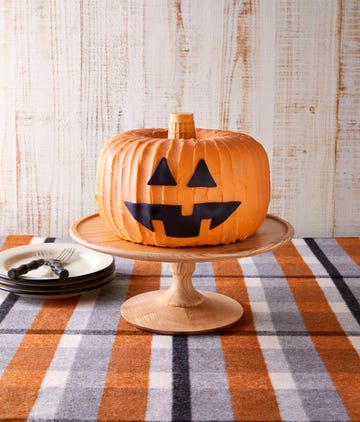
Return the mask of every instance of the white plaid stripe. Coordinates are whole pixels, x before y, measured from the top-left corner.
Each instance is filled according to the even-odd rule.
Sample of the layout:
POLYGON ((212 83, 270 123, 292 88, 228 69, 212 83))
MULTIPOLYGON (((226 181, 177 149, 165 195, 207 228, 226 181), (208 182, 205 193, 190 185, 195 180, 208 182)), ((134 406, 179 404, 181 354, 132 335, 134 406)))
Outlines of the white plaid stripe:
POLYGON ((253 313, 254 323, 257 331, 262 331, 266 330, 275 331, 274 327, 272 323, 268 305, 266 299, 260 278, 256 267, 252 257, 249 257, 245 259, 243 258, 238 260, 238 261, 242 268, 244 275, 244 282, 247 288, 251 307, 253 313), (254 275, 256 278, 248 277, 248 274, 254 275), (264 310, 264 309, 266 309, 266 314, 264 310))
POLYGON ((48 370, 43 380, 42 384, 42 388, 57 387, 65 387, 67 378, 68 378, 69 371, 64 371, 48 370))
POLYGON ((352 344, 359 354, 360 354, 360 337, 353 336, 349 336, 349 340, 350 340, 352 344))
MULTIPOLYGON (((172 405, 172 336, 168 335, 163 335, 153 334, 152 339, 150 367, 149 380, 149 386, 147 410, 145 419, 146 421, 161 420, 170 420, 172 412, 171 403, 172 405)), ((168 277, 160 277, 160 289, 165 289, 169 287, 171 280, 170 275, 169 264, 162 263, 162 274, 168 275, 168 277)))
POLYGON ((44 243, 44 242, 46 238, 44 237, 33 237, 30 242, 30 244, 35 244, 44 243))
POLYGON ((59 343, 58 347, 63 348, 76 348, 79 346, 82 336, 78 334, 64 334, 61 339, 59 343))
POLYGON ((172 389, 172 373, 170 372, 160 372, 150 371, 149 388, 152 389, 165 389, 167 390, 172 389))
POLYGON ((270 372, 269 375, 275 390, 296 390, 297 388, 294 380, 291 373, 289 371, 288 373, 284 372, 277 372, 279 373, 270 372))
MULTIPOLYGON (((79 334, 75 335, 63 334, 60 340, 57 350, 45 376, 42 382, 39 394, 30 414, 30 418, 39 418, 46 419, 55 418, 58 408, 57 406, 48 406, 47 404, 51 398, 51 402, 55 402, 59 404, 63 395, 66 385, 66 381, 69 376, 74 361, 83 335, 79 334), (57 387, 56 389, 50 387, 57 387)), ((69 322, 68 326, 71 325, 71 321, 75 319, 77 321, 81 320, 82 328, 85 328, 91 314, 95 302, 97 291, 92 292, 93 300, 92 306, 89 307, 88 300, 81 297, 78 304, 73 313, 72 317, 69 322), (82 309, 82 301, 85 301, 87 310, 82 309), (77 313, 81 313, 81 319, 77 318, 77 313)))
POLYGON ((152 349, 171 349, 172 347, 172 336, 168 335, 153 335, 152 342, 152 349))
MULTIPOLYGON (((273 303, 267 301, 264 285, 266 289, 266 280, 262 281, 256 264, 254 258, 248 257, 243 268, 243 260, 239 260, 243 270, 245 284, 247 288, 250 301, 251 309, 256 311, 253 313, 254 323, 257 331, 268 331, 269 335, 261 335, 258 338, 269 373, 277 398, 281 415, 284 420, 301 421, 307 421, 308 419, 302 403, 301 395, 292 376, 286 354, 283 349, 283 340, 276 335, 276 325, 273 324, 271 312, 273 303), (266 303, 269 313, 256 312, 259 303, 266 303), (261 286, 254 286, 251 281, 254 276, 258 278, 261 282, 261 286), (292 399, 288 400, 285 393, 291 392, 292 399), (248 277, 249 272, 252 277, 248 277), (293 403, 297 403, 296 407, 293 403)), ((260 309, 265 309, 263 304, 260 309)))
POLYGON ((258 336, 258 340, 262 349, 281 349, 282 347, 277 336, 273 335, 275 336, 258 336))
POLYGON ((253 313, 269 313, 269 308, 267 303, 262 301, 256 302, 257 301, 253 301, 252 303, 251 301, 251 308, 253 313))
POLYGON ((344 313, 351 313, 351 312, 344 302, 332 302, 330 301, 328 302, 332 310, 335 314, 344 313))
MULTIPOLYGON (((215 335, 192 336, 188 336, 189 363, 191 394, 192 399, 191 406, 192 417, 194 421, 212 420, 231 420, 233 416, 229 387, 225 365, 224 354, 220 335, 214 334, 215 335), (209 399, 206 404, 200 398, 204 395, 204 391, 208 391, 209 399)), ((211 263, 198 263, 194 275, 194 283, 200 289, 211 291, 216 291, 216 285, 213 266, 211 263)))

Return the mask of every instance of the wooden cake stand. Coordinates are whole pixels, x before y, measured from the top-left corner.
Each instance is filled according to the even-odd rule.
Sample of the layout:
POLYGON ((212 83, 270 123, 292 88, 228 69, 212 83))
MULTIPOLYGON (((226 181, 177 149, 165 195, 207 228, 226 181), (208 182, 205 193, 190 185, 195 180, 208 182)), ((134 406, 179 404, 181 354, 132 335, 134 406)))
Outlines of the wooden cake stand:
POLYGON ((255 234, 245 240, 228 245, 178 248, 167 248, 142 245, 123 240, 114 235, 97 213, 83 218, 72 225, 70 229, 70 234, 73 239, 84 246, 104 253, 137 260, 170 262, 170 269, 172 273, 172 282, 170 288, 166 290, 158 290, 137 295, 125 301, 121 308, 121 314, 129 323, 139 328, 149 331, 166 334, 201 334, 221 330, 234 324, 240 319, 243 313, 243 307, 235 300, 227 296, 214 292, 197 290, 193 287, 192 278, 196 262, 209 262, 217 260, 246 257, 267 252, 282 246, 293 237, 294 231, 289 223, 277 217, 268 215, 265 221, 255 234))

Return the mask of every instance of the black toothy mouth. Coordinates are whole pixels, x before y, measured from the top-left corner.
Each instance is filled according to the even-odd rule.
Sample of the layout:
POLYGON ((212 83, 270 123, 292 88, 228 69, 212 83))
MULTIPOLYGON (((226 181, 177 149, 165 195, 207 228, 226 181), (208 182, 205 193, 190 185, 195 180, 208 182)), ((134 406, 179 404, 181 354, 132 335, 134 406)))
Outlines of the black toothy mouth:
POLYGON ((188 216, 184 216, 180 213, 182 209, 181 205, 150 204, 140 203, 124 202, 134 219, 150 230, 154 232, 152 220, 159 220, 163 222, 166 236, 179 238, 196 237, 200 235, 201 220, 211 219, 210 229, 214 229, 221 224, 237 209, 241 202, 237 201, 232 201, 228 202, 214 202, 194 204, 193 214, 188 216))

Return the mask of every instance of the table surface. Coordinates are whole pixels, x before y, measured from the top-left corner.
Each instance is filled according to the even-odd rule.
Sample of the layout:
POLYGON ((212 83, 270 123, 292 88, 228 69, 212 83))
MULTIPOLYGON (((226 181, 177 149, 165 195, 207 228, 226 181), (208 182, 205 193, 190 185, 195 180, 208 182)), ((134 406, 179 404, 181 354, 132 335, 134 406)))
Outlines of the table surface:
MULTIPOLYGON (((137 294, 168 287, 171 279, 169 264, 116 257, 116 279, 108 285, 82 295, 64 299, 31 299, 0 291, 0 420, 63 421, 176 421, 360 421, 360 307, 360 242, 358 238, 309 238, 293 240, 276 251, 250 257, 223 261, 197 263, 193 281, 195 287, 228 295, 241 303, 246 312, 237 324, 219 333, 195 336, 176 336, 153 334, 139 330, 127 323, 120 315, 120 306, 127 299, 137 294)), ((3 249, 30 243, 62 242, 71 240, 15 235, 1 238, 3 249)))

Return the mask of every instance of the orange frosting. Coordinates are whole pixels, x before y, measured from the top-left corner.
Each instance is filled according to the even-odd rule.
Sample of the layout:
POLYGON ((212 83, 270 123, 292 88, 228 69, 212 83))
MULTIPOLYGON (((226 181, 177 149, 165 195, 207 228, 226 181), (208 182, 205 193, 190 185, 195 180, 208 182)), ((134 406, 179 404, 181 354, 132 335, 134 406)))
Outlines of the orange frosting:
MULTIPOLYGON (((196 138, 184 139, 168 139, 168 129, 139 129, 125 132, 110 139, 104 146, 99 157, 96 182, 96 200, 99 213, 113 232, 121 238, 138 243, 170 247, 226 244, 244 239, 254 233, 265 220, 270 199, 270 175, 267 155, 262 145, 247 135, 223 130, 196 129, 196 138), (210 215, 200 216, 200 226, 198 235, 188 237, 168 236, 165 232, 164 222, 167 216, 151 215, 151 229, 137 220, 126 204, 157 204, 181 206, 181 216, 192 216, 197 204, 220 204, 240 202, 236 208, 224 221, 212 228, 213 221, 210 215), (217 186, 205 187, 189 187, 188 184, 200 160, 204 161, 217 186), (176 185, 165 186, 147 184, 162 158, 165 158, 176 185)), ((178 218, 173 225, 178 225, 177 230, 182 231, 182 218, 178 218)), ((145 205, 146 209, 153 209, 145 205)))

